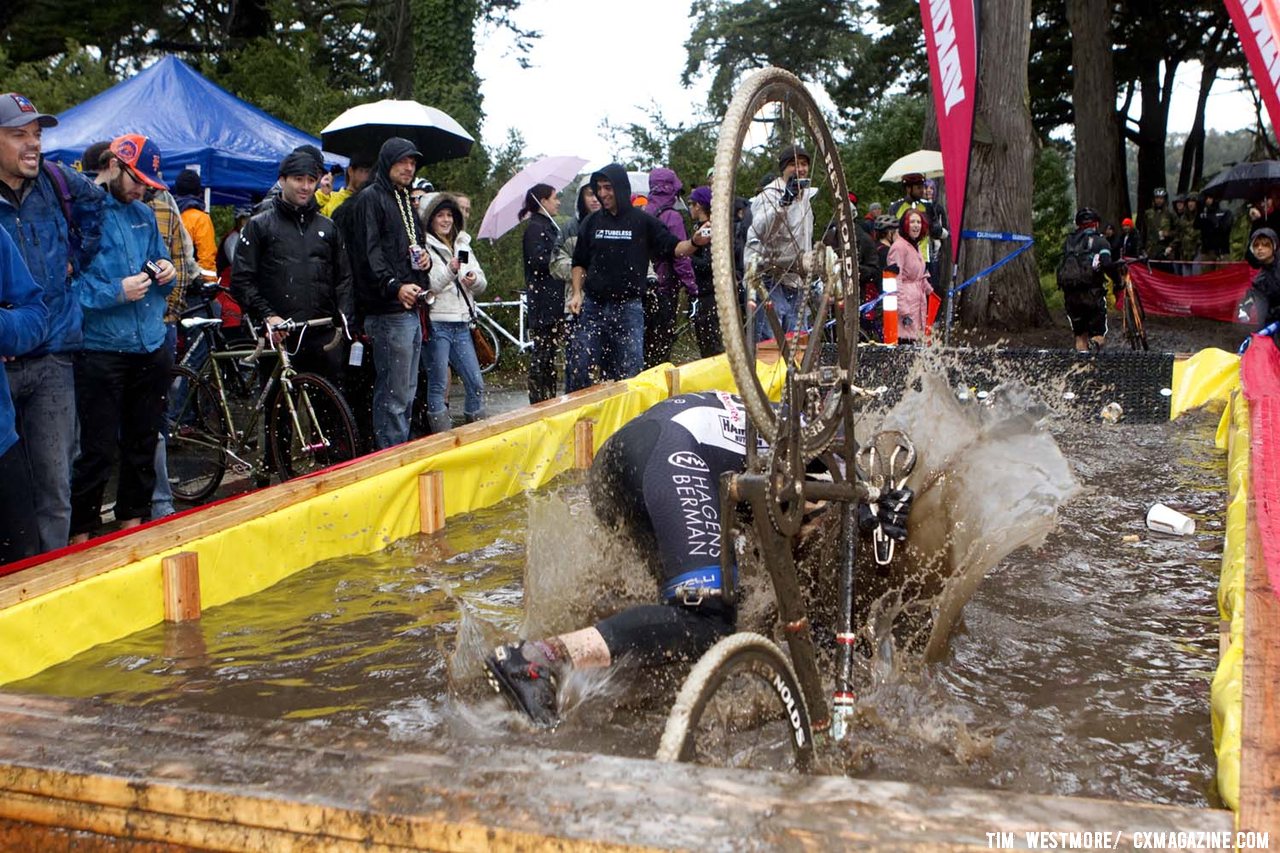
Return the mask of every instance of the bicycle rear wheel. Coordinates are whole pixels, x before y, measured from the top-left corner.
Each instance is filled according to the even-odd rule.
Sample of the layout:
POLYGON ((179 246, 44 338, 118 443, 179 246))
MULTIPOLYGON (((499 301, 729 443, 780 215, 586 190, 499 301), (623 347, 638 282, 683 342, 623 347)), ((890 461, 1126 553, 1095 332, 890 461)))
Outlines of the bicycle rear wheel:
POLYGON ((1126 336, 1131 349, 1147 351, 1149 347, 1145 330, 1145 312, 1135 288, 1131 286, 1125 289, 1125 300, 1123 316, 1126 336))
POLYGON ((167 439, 167 465, 171 490, 175 498, 191 503, 202 503, 215 493, 224 476, 227 463, 225 449, 230 443, 230 431, 218 396, 212 388, 195 373, 186 367, 176 366, 171 371, 170 396, 181 401, 168 409, 174 415, 167 439))
POLYGON ((486 366, 481 364, 480 369, 482 373, 487 373, 495 368, 500 359, 500 344, 499 337, 493 329, 485 322, 478 322, 476 326, 488 340, 494 354, 494 360, 486 366))
POLYGON ((740 632, 719 641, 694 666, 675 700, 656 757, 659 761, 685 761, 711 766, 806 772, 812 764, 813 740, 809 715, 789 662, 775 644, 759 634, 740 632))
POLYGON ((724 347, 739 393, 758 431, 772 444, 780 435, 779 416, 756 372, 755 343, 758 333, 776 339, 791 382, 800 382, 804 418, 802 456, 807 459, 826 448, 842 418, 843 391, 854 375, 858 331, 856 226, 849 203, 839 154, 817 104, 798 78, 780 68, 765 68, 750 75, 737 90, 721 127, 714 169, 711 224, 713 276, 724 347), (809 188, 799 187, 797 200, 784 207, 779 190, 756 191, 760 177, 778 168, 778 150, 799 145, 810 157, 809 188), (734 264, 735 200, 741 195, 752 199, 753 235, 760 238, 761 250, 747 252, 745 275, 740 287, 734 264), (792 313, 798 314, 800 331, 788 337, 781 319, 792 313), (813 244, 825 236, 832 248, 813 244), (823 359, 824 340, 834 344, 823 359), (807 205, 813 214, 800 216, 807 205))
POLYGON ((357 454, 357 437, 353 414, 345 400, 334 385, 321 376, 303 373, 291 377, 292 392, 281 387, 270 402, 267 424, 268 440, 276 473, 282 481, 351 459, 357 454), (293 414, 290 410, 289 400, 293 401, 293 414), (294 413, 298 421, 295 429, 294 413))

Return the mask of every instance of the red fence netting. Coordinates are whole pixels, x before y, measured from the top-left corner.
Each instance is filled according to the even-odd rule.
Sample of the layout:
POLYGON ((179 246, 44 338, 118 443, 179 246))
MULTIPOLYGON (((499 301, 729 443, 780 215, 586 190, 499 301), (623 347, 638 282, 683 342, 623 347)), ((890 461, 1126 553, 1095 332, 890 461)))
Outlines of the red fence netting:
POLYGON ((1158 270, 1141 263, 1130 263, 1128 270, 1147 314, 1170 316, 1193 316, 1235 323, 1237 306, 1250 286, 1255 272, 1244 261, 1224 265, 1209 273, 1193 276, 1180 276, 1158 270))
POLYGON ((1250 459, 1250 481, 1255 520, 1258 526, 1262 554, 1273 591, 1280 597, 1280 350, 1273 339, 1256 335, 1241 359, 1241 378, 1242 388, 1249 405, 1251 450, 1250 459))

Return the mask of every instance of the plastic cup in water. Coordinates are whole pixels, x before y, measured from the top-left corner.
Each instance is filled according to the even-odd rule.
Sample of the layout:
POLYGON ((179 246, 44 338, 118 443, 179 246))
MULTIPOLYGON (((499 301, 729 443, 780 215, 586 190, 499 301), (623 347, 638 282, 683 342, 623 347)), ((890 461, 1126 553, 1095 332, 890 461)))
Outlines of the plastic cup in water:
POLYGON ((1182 536, 1193 534, 1195 530, 1195 524, 1194 520, 1179 512, 1161 503, 1156 503, 1149 510, 1146 521, 1148 528, 1153 531, 1182 536))

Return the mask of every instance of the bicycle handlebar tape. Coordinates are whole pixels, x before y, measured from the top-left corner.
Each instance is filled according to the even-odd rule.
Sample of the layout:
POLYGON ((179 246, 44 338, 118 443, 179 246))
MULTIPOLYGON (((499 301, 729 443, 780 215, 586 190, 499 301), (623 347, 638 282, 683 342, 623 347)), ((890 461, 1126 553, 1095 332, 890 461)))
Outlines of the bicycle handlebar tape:
POLYGON ((898 345, 898 291, 897 272, 890 270, 884 270, 882 280, 882 317, 883 339, 884 344, 894 346, 898 345))

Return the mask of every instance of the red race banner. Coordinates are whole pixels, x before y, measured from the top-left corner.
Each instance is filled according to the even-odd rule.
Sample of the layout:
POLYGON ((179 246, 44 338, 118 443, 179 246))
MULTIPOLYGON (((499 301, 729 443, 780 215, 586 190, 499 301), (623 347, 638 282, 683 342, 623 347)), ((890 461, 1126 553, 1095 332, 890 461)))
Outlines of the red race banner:
POLYGON ((1275 38, 1280 29, 1280 4, 1275 0, 1224 0, 1225 4, 1239 37, 1256 84, 1268 109, 1274 131, 1280 118, 1280 47, 1275 38))
POLYGON ((1280 353, 1274 339, 1255 335, 1242 357, 1240 371, 1242 387, 1249 405, 1251 450, 1249 475, 1253 513, 1259 533, 1262 555, 1273 592, 1280 597, 1280 353))
POLYGON ((1141 263, 1130 263, 1128 270, 1146 313, 1167 316, 1193 316, 1235 323, 1237 307, 1251 284, 1255 271, 1242 261, 1217 267, 1213 272, 1195 276, 1180 276, 1154 270, 1141 263))
POLYGON ((950 225, 953 263, 958 257, 963 220, 976 101, 978 62, 978 0, 919 0, 928 51, 931 82, 940 137, 950 225))

